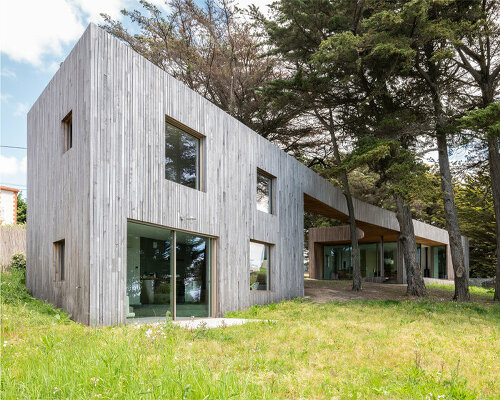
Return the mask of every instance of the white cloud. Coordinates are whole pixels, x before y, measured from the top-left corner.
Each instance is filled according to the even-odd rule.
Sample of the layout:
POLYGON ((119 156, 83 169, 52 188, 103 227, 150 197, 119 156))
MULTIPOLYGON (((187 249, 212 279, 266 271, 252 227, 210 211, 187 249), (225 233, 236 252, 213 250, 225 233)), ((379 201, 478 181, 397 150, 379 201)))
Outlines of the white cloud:
POLYGON ((168 10, 168 7, 165 1, 166 0, 151 0, 150 2, 155 5, 158 9, 165 11, 168 10))
POLYGON ((9 56, 12 60, 26 62, 36 65, 40 65, 43 54, 61 55, 63 45, 71 42, 78 38, 84 28, 82 24, 77 17, 74 8, 66 0, 51 0, 49 7, 46 1, 28 0, 26 1, 8 1, 3 3, 2 12, 0 19, 0 35, 3 39, 2 46, 2 52, 9 56))
POLYGON ((119 12, 130 0, 51 0, 47 1, 33 0, 12 0, 2 2, 2 11, 0 15, 0 37, 2 41, 1 51, 15 61, 26 62, 36 66, 41 66, 43 58, 47 56, 61 57, 64 45, 70 44, 80 37, 89 22, 100 22, 99 13, 106 13, 116 18, 120 15, 119 12))
POLYGON ((25 174, 26 174, 27 170, 27 156, 24 156, 22 160, 21 161, 20 167, 20 171, 25 174))
POLYGON ((237 0, 236 3, 240 8, 246 8, 253 4, 257 6, 260 10, 260 11, 265 13, 269 10, 267 6, 271 4, 275 0, 237 0))
POLYGON ((7 93, 0 93, 0 101, 3 102, 7 103, 10 98, 12 98, 12 95, 11 95, 7 93))
POLYGON ((16 175, 20 173, 26 173, 26 156, 21 160, 13 156, 11 157, 7 157, 0 154, 0 175, 5 176, 5 175, 9 176, 16 175))
POLYGON ((86 16, 86 23, 91 22, 98 23, 102 22, 102 18, 100 16, 101 12, 109 15, 113 18, 116 19, 120 17, 120 10, 127 7, 125 6, 130 2, 126 0, 73 0, 75 4, 86 16))
POLYGON ((15 78, 16 76, 15 72, 10 70, 6 68, 2 68, 0 71, 0 76, 8 78, 15 78))
POLYGON ((24 116, 26 115, 29 109, 29 105, 25 103, 17 103, 13 114, 15 117, 19 117, 24 116))

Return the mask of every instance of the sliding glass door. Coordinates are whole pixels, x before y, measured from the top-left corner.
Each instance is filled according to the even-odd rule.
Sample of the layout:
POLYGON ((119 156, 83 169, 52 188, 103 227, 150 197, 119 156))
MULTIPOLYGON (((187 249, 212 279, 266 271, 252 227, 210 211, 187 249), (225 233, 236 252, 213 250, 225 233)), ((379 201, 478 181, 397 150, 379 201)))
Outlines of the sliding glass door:
POLYGON ((197 236, 182 232, 176 232, 176 318, 189 317, 205 317, 209 316, 210 270, 210 239, 205 237, 197 236))
POLYGON ((127 317, 131 318, 156 317, 164 317, 168 314, 177 318, 206 317, 210 316, 210 292, 211 282, 210 278, 211 242, 210 238, 148 225, 128 221, 127 250, 127 317))

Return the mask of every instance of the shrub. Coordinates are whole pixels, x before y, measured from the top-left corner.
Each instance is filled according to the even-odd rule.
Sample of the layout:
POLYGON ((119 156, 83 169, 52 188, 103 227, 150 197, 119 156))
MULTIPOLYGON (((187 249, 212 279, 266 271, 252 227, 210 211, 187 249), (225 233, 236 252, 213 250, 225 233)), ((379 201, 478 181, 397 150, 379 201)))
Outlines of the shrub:
POLYGON ((15 269, 21 269, 25 270, 26 268, 26 257, 24 253, 17 253, 13 254, 10 260, 9 267, 15 269))

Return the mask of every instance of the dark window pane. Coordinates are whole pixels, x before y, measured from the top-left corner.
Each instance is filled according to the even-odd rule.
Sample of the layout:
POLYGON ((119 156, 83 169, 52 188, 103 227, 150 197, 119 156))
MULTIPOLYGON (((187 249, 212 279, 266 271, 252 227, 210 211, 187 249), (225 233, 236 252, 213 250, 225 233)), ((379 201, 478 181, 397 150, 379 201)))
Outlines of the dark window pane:
POLYGON ((259 172, 257 174, 257 209, 264 212, 268 213, 272 213, 271 192, 271 182, 272 182, 271 178, 259 172))
POLYGON ((384 254, 384 276, 390 280, 397 281, 397 242, 387 242, 383 244, 384 254))
POLYGON ((55 277, 55 281, 64 281, 65 277, 65 241, 64 239, 54 243, 54 255, 55 277))
POLYGON ((433 248, 434 256, 434 278, 443 279, 447 279, 447 275, 446 254, 446 246, 437 246, 433 248))
POLYGON ((165 178, 192 188, 199 189, 199 153, 200 139, 188 133, 173 125, 166 123, 165 142, 165 178))
POLYGON ((72 146, 72 111, 70 111, 62 121, 63 125, 64 145, 63 151, 65 152, 71 148, 72 146))
POLYGON ((62 282, 65 278, 65 243, 63 240, 60 245, 60 279, 62 282))
POLYGON ((209 261, 209 239, 204 237, 197 236, 177 231, 176 238, 176 317, 209 317, 209 296, 210 290, 208 278, 210 274, 209 261))
POLYGON ((333 246, 324 246, 324 267, 323 274, 325 279, 341 280, 342 279, 352 279, 351 250, 350 245, 337 245, 333 246))
POLYGON ((171 305, 172 283, 172 255, 173 231, 163 228, 128 222, 127 227, 127 300, 128 304, 127 317, 165 317, 168 312, 172 312, 171 305))

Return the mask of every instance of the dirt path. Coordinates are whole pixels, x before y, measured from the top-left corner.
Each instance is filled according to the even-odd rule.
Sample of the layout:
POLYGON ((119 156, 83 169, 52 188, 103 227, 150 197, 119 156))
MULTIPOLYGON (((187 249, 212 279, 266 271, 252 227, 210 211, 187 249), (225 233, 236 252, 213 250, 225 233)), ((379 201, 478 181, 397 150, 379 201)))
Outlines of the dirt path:
MULTIPOLYGON (((354 292, 350 289, 352 285, 351 281, 338 281, 316 280, 305 278, 304 281, 305 296, 309 296, 315 302, 323 303, 333 301, 368 300, 407 300, 406 291, 406 285, 400 284, 386 284, 363 282, 363 290, 360 292, 354 292)), ((428 287, 428 299, 435 301, 451 301, 453 296, 453 291, 449 289, 443 288, 428 287)), ((471 300, 475 302, 488 304, 492 302, 492 297, 483 295, 471 294, 471 300)))

